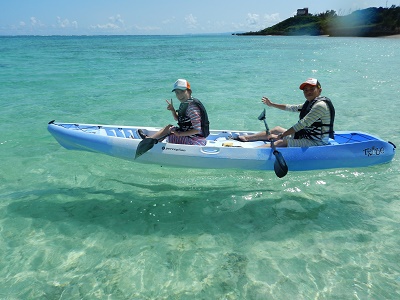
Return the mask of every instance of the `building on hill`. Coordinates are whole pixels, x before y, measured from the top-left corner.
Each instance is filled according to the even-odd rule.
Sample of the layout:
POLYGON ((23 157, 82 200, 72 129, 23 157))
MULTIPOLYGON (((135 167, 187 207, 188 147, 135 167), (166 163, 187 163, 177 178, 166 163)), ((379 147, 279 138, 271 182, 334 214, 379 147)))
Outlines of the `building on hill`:
POLYGON ((297 9, 297 16, 307 16, 308 14, 308 8, 305 8, 301 9, 297 9))

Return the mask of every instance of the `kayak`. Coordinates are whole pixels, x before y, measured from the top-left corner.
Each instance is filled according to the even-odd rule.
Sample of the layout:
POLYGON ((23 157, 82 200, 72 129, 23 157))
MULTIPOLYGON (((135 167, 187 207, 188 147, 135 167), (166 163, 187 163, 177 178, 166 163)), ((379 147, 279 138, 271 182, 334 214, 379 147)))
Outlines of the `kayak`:
MULTIPOLYGON (((268 141, 242 142, 234 139, 239 135, 247 135, 255 133, 255 131, 223 130, 211 130, 205 146, 174 144, 163 141, 157 143, 145 153, 135 159, 136 151, 140 142, 143 141, 136 131, 140 129, 147 135, 152 135, 161 128, 151 127, 103 125, 90 124, 60 123, 51 120, 48 124, 48 130, 61 146, 70 150, 79 150, 100 153, 127 160, 137 162, 179 167, 220 169, 225 168, 252 170, 273 170, 277 159, 274 148, 259 147, 268 141)), ((291 171, 301 171, 340 168, 351 168, 366 167, 390 162, 395 154, 395 145, 367 133, 356 131, 336 131, 333 139, 326 146, 276 148, 291 171)))

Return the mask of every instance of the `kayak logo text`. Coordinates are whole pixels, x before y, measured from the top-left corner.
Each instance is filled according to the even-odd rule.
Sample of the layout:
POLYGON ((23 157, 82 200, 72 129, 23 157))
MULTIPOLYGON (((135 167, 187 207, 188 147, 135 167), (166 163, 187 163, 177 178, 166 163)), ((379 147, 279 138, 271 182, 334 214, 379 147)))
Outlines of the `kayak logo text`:
POLYGON ((384 147, 379 148, 372 146, 374 147, 364 149, 363 151, 365 156, 378 156, 382 154, 384 154, 384 147))
POLYGON ((166 150, 179 151, 184 152, 187 150, 179 148, 175 148, 167 147, 163 146, 162 149, 162 150, 166 150))

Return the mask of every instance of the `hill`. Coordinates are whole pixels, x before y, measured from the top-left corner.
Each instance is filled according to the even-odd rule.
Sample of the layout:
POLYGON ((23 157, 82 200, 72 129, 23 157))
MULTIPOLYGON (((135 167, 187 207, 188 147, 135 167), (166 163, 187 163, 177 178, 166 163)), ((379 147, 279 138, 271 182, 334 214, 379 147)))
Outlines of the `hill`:
POLYGON ((374 7, 355 11, 349 15, 343 16, 338 16, 334 9, 317 15, 307 15, 291 17, 275 25, 256 32, 241 33, 235 35, 283 35, 287 36, 294 35, 308 35, 315 36, 319 35, 340 36, 369 37, 385 36, 389 35, 400 34, 400 6, 392 6, 390 8, 374 7))

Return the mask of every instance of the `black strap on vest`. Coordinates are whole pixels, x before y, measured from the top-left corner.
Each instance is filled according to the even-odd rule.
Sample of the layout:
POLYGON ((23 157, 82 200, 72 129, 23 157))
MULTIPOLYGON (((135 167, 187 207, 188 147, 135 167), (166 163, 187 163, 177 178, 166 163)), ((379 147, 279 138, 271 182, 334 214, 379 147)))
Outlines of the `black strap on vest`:
POLYGON ((324 124, 320 121, 315 122, 307 129, 303 129, 295 133, 294 137, 295 139, 304 138, 310 139, 314 140, 319 138, 316 138, 321 135, 323 126, 329 126, 329 130, 328 133, 330 138, 334 139, 334 129, 333 129, 335 114, 335 110, 333 105, 330 99, 326 97, 316 97, 313 101, 309 102, 308 100, 304 103, 300 112, 300 119, 303 119, 311 110, 314 105, 319 101, 323 101, 327 104, 330 111, 330 124, 324 124))
MULTIPOLYGON (((188 100, 190 100, 199 107, 200 111, 201 119, 201 126, 202 134, 200 136, 206 137, 210 134, 209 127, 210 122, 209 121, 207 112, 204 106, 201 102, 201 101, 195 98, 192 98, 188 100)), ((181 103, 178 112, 177 110, 178 116, 178 124, 181 130, 183 131, 187 131, 193 128, 190 120, 191 119, 186 116, 186 112, 189 103, 181 103)))

